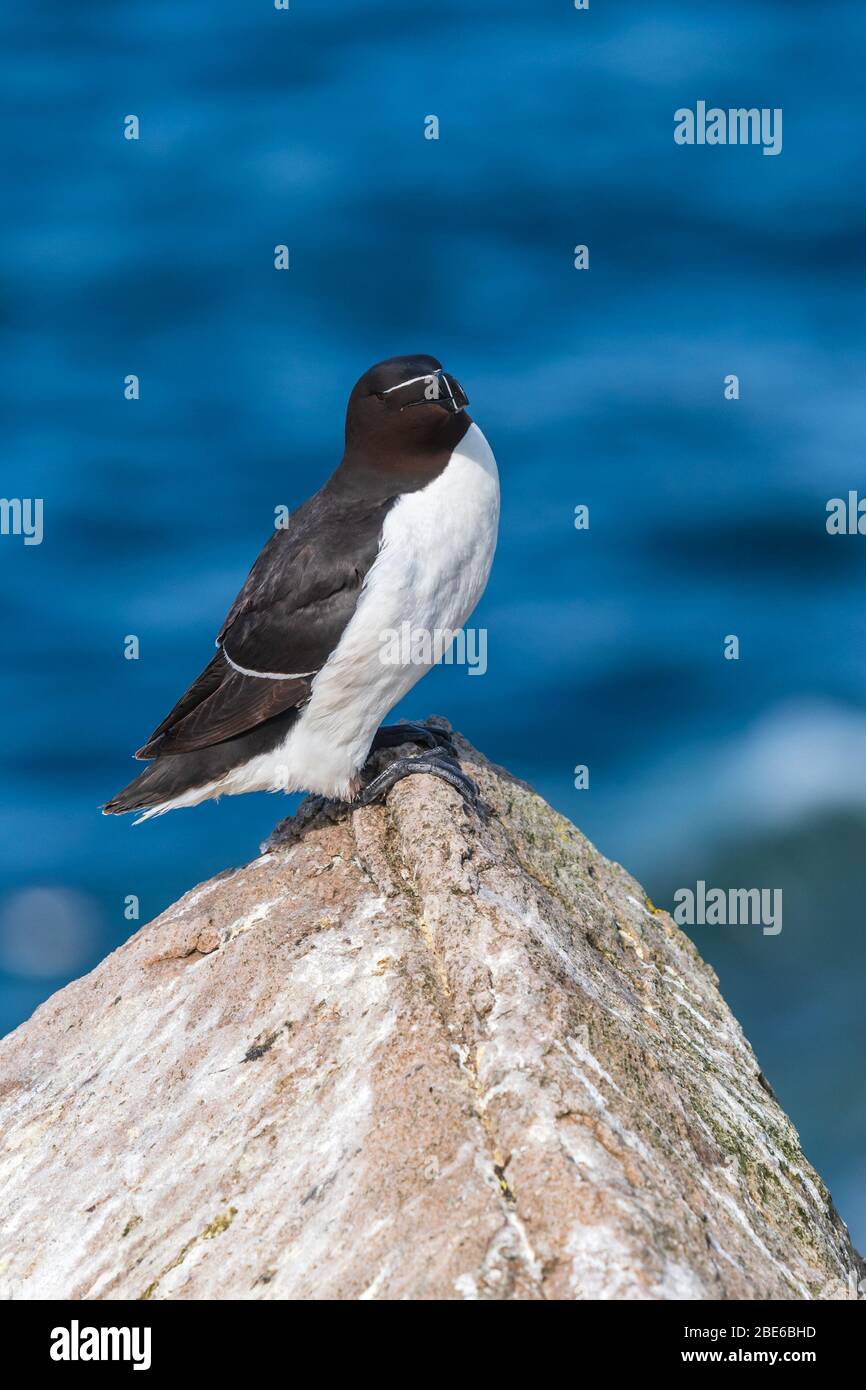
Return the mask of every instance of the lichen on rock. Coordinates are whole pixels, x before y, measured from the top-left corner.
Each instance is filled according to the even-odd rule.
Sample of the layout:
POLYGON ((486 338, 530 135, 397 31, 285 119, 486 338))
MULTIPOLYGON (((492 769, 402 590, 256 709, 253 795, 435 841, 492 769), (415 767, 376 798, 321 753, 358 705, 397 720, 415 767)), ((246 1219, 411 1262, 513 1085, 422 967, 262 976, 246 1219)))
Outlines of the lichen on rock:
POLYGON ((385 806, 327 815, 308 802, 276 831, 257 859, 190 892, 84 977, 58 993, 0 1045, 0 1292, 26 1298, 795 1299, 854 1297, 863 1270, 824 1185, 805 1157, 712 973, 689 940, 621 867, 604 859, 567 820, 457 737, 462 763, 481 787, 487 810, 469 813, 456 792, 434 777, 412 777, 396 785, 385 806))

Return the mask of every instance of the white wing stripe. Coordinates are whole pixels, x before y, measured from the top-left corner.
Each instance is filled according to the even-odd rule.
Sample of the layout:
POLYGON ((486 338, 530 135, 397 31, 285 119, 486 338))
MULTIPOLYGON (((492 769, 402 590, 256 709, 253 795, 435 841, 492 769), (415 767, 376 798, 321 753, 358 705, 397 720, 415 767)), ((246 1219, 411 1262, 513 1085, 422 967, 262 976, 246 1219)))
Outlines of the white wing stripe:
POLYGON ((224 645, 220 648, 232 669, 239 673, 247 676, 277 680, 287 680, 303 678, 315 675, 315 671, 303 673, 280 673, 256 671, 239 665, 231 658, 224 645))

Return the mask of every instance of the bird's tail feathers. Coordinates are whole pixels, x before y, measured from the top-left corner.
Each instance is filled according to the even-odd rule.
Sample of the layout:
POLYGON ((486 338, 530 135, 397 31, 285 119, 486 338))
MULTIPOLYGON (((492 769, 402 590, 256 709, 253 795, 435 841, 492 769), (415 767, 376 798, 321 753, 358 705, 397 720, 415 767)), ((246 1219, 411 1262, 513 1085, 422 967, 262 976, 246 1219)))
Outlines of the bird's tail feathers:
POLYGON ((217 785, 196 771, 195 760, 189 757, 165 757, 152 763, 126 787, 101 807, 103 814, 112 815, 140 812, 134 824, 153 818, 173 809, 197 804, 215 794, 217 785))

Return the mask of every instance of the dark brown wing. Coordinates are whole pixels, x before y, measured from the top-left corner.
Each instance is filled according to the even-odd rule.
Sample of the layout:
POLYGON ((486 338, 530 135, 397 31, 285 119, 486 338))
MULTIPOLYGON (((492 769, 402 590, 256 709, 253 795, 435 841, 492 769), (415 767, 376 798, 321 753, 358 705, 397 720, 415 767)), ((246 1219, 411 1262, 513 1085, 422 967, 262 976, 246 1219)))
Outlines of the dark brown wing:
POLYGON ((143 760, 152 758, 155 754, 152 746, 171 726, 178 723, 219 688, 226 676, 228 665, 221 651, 218 651, 205 669, 188 689, 161 723, 153 732, 145 744, 134 754, 137 759, 143 760))
POLYGON ((288 529, 276 530, 259 555, 219 634, 220 650, 135 756, 144 759, 197 750, 236 736, 308 699, 312 680, 330 656, 355 610, 363 581, 377 553, 382 524, 391 499, 364 506, 345 507, 325 488, 296 512, 288 529), (236 667, 265 674, 243 674, 236 667))
POLYGON ((225 663, 225 677, 217 689, 145 746, 140 753, 145 757, 191 752, 227 740, 305 701, 309 696, 311 682, 307 680, 266 680, 242 675, 234 671, 225 663))

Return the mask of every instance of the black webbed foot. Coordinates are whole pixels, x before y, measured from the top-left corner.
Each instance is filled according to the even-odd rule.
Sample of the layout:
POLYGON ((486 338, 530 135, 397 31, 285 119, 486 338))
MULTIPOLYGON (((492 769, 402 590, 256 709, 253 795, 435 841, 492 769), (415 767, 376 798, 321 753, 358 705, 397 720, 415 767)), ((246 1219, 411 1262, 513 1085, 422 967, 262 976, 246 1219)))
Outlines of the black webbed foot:
POLYGON ((456 753, 451 734, 449 730, 414 722, 402 722, 391 725, 382 725, 377 732, 371 746, 371 752, 395 747, 405 743, 414 743, 431 750, 442 750, 455 758, 456 753))
POLYGON ((382 800, 394 785, 407 776, 422 774, 438 776, 458 791, 471 809, 479 809, 478 791, 474 782, 461 769, 456 760, 442 755, 437 749, 414 758, 398 758, 361 790, 352 805, 368 806, 382 800))

